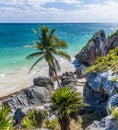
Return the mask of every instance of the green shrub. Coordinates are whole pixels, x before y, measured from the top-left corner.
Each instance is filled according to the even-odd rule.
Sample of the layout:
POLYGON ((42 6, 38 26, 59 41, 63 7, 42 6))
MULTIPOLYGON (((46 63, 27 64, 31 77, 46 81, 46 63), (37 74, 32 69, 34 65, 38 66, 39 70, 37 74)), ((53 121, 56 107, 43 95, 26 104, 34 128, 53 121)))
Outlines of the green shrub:
POLYGON ((111 82, 115 82, 118 78, 114 77, 116 78, 111 79, 111 82))
POLYGON ((115 72, 118 73, 118 47, 114 48, 116 49, 110 51, 107 55, 108 56, 103 56, 98 58, 95 62, 94 65, 91 66, 87 68, 86 73, 95 72, 104 72, 108 70, 109 69, 110 69, 115 72))
POLYGON ((117 120, 118 120, 118 108, 117 108, 112 112, 112 116, 117 120))
POLYGON ((47 119, 44 121, 45 127, 51 130, 56 130, 57 124, 58 126, 58 122, 57 118, 55 118, 51 120, 47 119))
POLYGON ((0 130, 13 130, 12 125, 12 117, 8 116, 10 111, 10 109, 7 105, 3 104, 1 109, 0 112, 0 130))
POLYGON ((23 128, 29 128, 27 129, 32 128, 37 128, 36 119, 35 113, 34 110, 32 110, 24 117, 23 122, 23 128))
POLYGON ((82 48, 80 52, 84 52, 90 44, 95 43, 93 42, 94 38, 98 36, 100 32, 104 31, 103 30, 99 30, 101 31, 94 33, 93 37, 92 38, 88 40, 87 44, 82 48))
POLYGON ((118 34, 118 28, 117 30, 109 35, 108 34, 108 39, 113 37, 113 36, 118 34))
POLYGON ((110 109, 111 114, 115 109, 115 107, 113 105, 110 109))

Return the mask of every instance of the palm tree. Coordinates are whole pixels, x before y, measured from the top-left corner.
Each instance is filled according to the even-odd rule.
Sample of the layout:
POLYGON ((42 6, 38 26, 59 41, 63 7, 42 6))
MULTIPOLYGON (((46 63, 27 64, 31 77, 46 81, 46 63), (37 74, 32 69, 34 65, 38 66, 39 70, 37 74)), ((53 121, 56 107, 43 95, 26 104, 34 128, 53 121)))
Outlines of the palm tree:
POLYGON ((84 104, 82 104, 82 100, 81 96, 79 92, 75 92, 70 89, 71 88, 65 87, 61 87, 63 88, 57 89, 57 90, 52 96, 52 102, 54 109, 54 111, 58 111, 57 118, 58 116, 58 121, 61 127, 61 130, 70 130, 70 114, 76 110, 78 106, 79 107, 80 107, 84 104))
POLYGON ((57 35, 54 35, 54 34, 56 30, 57 29, 52 29, 50 32, 48 27, 39 27, 39 29, 41 33, 39 36, 39 33, 35 30, 33 28, 33 32, 37 35, 38 39, 38 41, 36 41, 36 46, 33 48, 36 48, 38 51, 27 56, 26 59, 32 59, 36 57, 38 57, 38 58, 34 64, 32 66, 29 71, 30 72, 36 64, 40 62, 42 59, 46 59, 44 60, 48 63, 49 69, 49 75, 50 77, 55 75, 56 79, 59 85, 59 82, 57 76, 57 71, 60 71, 60 65, 55 56, 60 56, 69 60, 70 62, 71 60, 71 59, 69 55, 65 52, 62 51, 62 49, 67 49, 68 46, 67 43, 62 40, 59 39, 57 35))

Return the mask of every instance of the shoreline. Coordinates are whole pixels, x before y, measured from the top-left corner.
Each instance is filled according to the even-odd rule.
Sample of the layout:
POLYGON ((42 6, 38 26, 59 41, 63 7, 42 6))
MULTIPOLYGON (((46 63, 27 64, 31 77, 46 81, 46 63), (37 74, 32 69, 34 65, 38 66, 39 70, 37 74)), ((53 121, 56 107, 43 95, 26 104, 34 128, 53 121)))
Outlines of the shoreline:
MULTIPOLYGON (((37 76, 41 76, 48 77, 48 67, 44 67, 46 68, 36 68, 32 71, 30 72, 32 73, 28 74, 29 68, 25 68, 20 71, 18 71, 15 73, 11 73, 4 76, 0 77, 0 99, 6 97, 15 93, 29 87, 33 85, 33 79, 39 77, 37 76)), ((73 71, 74 73, 75 68, 73 64, 68 62, 65 62, 61 64, 61 72, 58 72, 58 74, 59 76, 63 74, 64 72, 69 71, 73 71)))

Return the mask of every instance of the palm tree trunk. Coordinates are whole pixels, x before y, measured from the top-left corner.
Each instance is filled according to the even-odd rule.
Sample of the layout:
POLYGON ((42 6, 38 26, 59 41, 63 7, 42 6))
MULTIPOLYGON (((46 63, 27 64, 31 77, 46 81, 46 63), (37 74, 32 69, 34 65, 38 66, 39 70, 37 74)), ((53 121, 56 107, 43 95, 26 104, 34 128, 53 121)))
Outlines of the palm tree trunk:
POLYGON ((57 72, 55 66, 53 59, 52 58, 52 62, 54 67, 54 71, 57 83, 58 83, 59 89, 61 87, 57 76, 57 72))
POLYGON ((61 87, 58 79, 56 69, 54 68, 55 75, 59 88, 61 87))
POLYGON ((69 118, 67 114, 62 115, 59 119, 59 123, 61 128, 61 130, 71 130, 70 127, 70 122, 69 118))
POLYGON ((54 75, 54 71, 48 62, 49 70, 49 77, 53 77, 54 75))

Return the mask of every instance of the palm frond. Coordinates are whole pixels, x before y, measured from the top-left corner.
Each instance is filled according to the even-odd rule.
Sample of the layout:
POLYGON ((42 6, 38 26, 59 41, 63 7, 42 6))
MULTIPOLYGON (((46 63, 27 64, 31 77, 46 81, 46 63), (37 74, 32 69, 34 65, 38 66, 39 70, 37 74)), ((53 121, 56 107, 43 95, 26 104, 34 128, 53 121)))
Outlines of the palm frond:
POLYGON ((54 37, 54 33, 56 30, 57 29, 53 29, 50 31, 49 38, 49 43, 54 37))
POLYGON ((42 56, 33 64, 28 73, 30 73, 33 68, 38 62, 44 58, 44 56, 42 56))
POLYGON ((70 61, 71 61, 71 57, 66 53, 61 51, 57 51, 55 54, 67 59, 70 61))
POLYGON ((44 45, 37 41, 35 42, 36 44, 36 48, 39 50, 43 50, 44 49, 44 45))
POLYGON ((36 30, 32 28, 32 31, 36 34, 39 39, 40 41, 41 39, 41 37, 40 36, 36 30))
POLYGON ((44 54, 44 52, 36 52, 34 53, 33 53, 27 56, 26 59, 30 59, 29 60, 34 58, 37 57, 38 57, 44 54))
POLYGON ((68 47, 67 43, 65 41, 59 40, 61 41, 56 42, 54 45, 55 48, 60 49, 67 49, 68 47))
POLYGON ((70 88, 66 87, 62 87, 62 88, 57 90, 52 96, 52 102, 54 109, 59 111, 59 113, 57 114, 61 115, 65 113, 69 113, 68 114, 73 111, 74 111, 76 107, 81 107, 83 105, 82 102, 81 94, 77 92, 72 91, 70 88))

